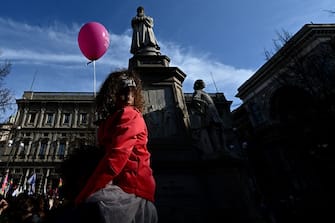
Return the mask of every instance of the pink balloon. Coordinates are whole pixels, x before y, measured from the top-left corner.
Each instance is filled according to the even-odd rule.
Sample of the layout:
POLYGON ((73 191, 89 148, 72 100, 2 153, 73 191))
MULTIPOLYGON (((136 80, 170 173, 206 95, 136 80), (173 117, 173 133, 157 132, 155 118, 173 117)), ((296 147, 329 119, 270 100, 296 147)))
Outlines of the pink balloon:
POLYGON ((109 34, 108 32, 103 25, 97 22, 89 22, 85 24, 81 27, 81 28, 78 35, 78 44, 81 51, 85 57, 92 61, 97 60, 104 55, 108 48, 110 43, 109 34))

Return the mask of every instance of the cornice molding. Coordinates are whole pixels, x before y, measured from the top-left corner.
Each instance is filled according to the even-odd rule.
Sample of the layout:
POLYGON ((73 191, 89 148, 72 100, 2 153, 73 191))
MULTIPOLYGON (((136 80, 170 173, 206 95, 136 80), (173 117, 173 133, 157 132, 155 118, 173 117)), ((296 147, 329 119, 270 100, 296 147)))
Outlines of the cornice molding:
POLYGON ((319 38, 319 39, 327 37, 331 38, 335 36, 335 24, 306 24, 277 52, 263 65, 246 81, 238 88, 238 92, 236 96, 243 100, 248 94, 262 84, 266 80, 270 78, 268 74, 273 70, 277 69, 278 65, 286 61, 289 56, 297 52, 300 52, 314 41, 319 38))

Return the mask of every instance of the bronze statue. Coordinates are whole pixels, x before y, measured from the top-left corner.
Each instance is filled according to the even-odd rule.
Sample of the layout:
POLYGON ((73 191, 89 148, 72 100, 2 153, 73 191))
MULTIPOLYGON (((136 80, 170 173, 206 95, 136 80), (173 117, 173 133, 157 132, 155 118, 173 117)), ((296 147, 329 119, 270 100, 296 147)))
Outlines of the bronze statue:
POLYGON ((153 30, 154 23, 152 18, 148 16, 146 16, 144 12, 144 8, 141 6, 137 8, 137 14, 136 16, 132 18, 131 24, 133 31, 132 39, 131 48, 130 52, 135 55, 160 55, 160 48, 155 37, 153 30))
POLYGON ((205 85, 204 81, 199 79, 194 82, 194 92, 192 98, 191 109, 191 113, 190 118, 193 138, 195 141, 194 143, 198 148, 203 155, 207 155, 225 150, 223 131, 223 122, 210 95, 204 91, 205 85))

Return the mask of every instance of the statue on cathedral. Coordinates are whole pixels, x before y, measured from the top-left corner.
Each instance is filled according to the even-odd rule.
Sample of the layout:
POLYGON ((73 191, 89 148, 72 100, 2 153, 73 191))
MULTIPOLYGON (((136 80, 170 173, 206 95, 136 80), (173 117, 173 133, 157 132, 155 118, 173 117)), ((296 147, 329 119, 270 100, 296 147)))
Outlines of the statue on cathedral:
POLYGON ((209 94, 204 91, 205 86, 205 82, 199 79, 195 81, 193 86, 194 92, 192 96, 192 100, 190 110, 190 117, 192 133, 193 141, 196 146, 204 156, 209 155, 216 153, 217 154, 225 151, 225 146, 223 129, 223 122, 212 99, 209 94))
POLYGON ((133 31, 131 47, 130 52, 135 55, 160 55, 160 48, 155 37, 153 30, 154 23, 152 17, 146 16, 144 12, 144 8, 141 6, 137 8, 137 14, 136 16, 132 18, 131 24, 133 31))

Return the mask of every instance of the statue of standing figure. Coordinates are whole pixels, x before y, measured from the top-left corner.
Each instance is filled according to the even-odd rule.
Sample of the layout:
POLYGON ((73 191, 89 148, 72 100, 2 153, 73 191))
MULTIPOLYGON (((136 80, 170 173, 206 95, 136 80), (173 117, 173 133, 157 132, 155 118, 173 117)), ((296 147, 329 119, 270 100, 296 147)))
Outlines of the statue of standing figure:
POLYGON ((155 37, 153 30, 154 23, 152 18, 148 16, 146 16, 144 12, 144 8, 141 6, 137 8, 137 14, 136 16, 132 18, 131 24, 133 31, 132 39, 131 48, 130 52, 135 55, 160 55, 160 48, 155 37))
POLYGON ((194 143, 198 149, 199 149, 203 156, 210 155, 220 152, 224 152, 225 148, 223 128, 223 122, 210 95, 204 91, 205 85, 204 81, 199 79, 195 81, 193 86, 194 92, 192 98, 191 106, 190 111, 190 117, 192 132, 194 143))

